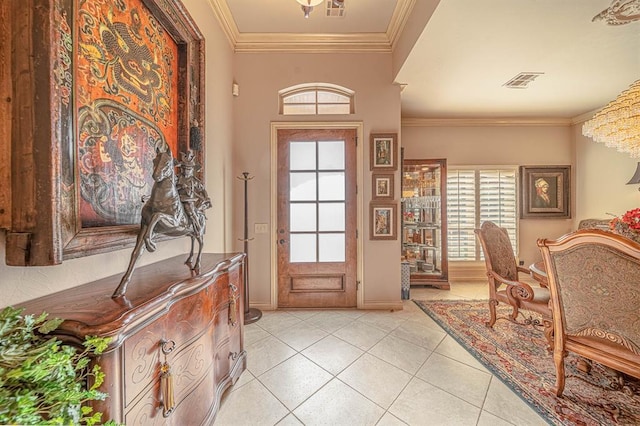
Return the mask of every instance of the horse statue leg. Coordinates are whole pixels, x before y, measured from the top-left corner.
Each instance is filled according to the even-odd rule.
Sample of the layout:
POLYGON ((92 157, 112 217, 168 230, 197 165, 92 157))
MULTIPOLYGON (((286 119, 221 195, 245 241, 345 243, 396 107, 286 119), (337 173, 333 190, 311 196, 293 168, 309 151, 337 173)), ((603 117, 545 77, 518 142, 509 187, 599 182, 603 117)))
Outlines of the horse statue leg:
POLYGON ((137 237, 135 246, 131 256, 128 268, 121 280, 119 285, 114 292, 111 298, 118 298, 124 296, 133 271, 138 260, 142 254, 144 250, 145 235, 148 233, 148 226, 143 225, 137 237))

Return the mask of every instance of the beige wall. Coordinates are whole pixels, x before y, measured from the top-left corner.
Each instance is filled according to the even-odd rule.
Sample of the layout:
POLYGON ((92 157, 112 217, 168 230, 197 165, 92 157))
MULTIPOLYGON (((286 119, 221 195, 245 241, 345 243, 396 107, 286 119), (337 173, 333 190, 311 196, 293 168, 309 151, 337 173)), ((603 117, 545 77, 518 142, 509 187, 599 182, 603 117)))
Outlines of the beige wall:
MULTIPOLYGON (((506 126, 487 125, 483 126, 455 125, 456 121, 452 121, 452 126, 402 126, 402 145, 405 149, 404 154, 405 159, 436 158, 446 158, 448 167, 463 165, 504 165, 508 166, 531 165, 573 165, 573 148, 571 130, 568 126, 524 126, 520 125, 506 126)), ((520 219, 519 238, 519 259, 528 265, 541 259, 536 243, 537 238, 543 237, 555 238, 571 230, 573 221, 569 219, 520 219)), ((456 265, 450 264, 450 268, 455 269, 456 265)))
POLYGON ((621 215, 629 209, 640 207, 640 194, 638 185, 625 185, 635 172, 638 160, 630 158, 628 154, 619 153, 615 149, 607 147, 603 144, 595 142, 581 135, 581 124, 571 128, 576 142, 576 201, 577 211, 576 220, 591 218, 604 219, 611 219, 613 215, 621 215))
MULTIPOLYGON (((364 149, 364 171, 360 177, 364 196, 364 224, 359 236, 365 240, 361 299, 364 303, 361 307, 385 307, 397 305, 400 301, 400 286, 399 241, 368 241, 368 208, 371 191, 368 150, 368 139, 370 132, 400 132, 400 91, 398 86, 392 84, 391 54, 328 54, 238 53, 235 60, 235 78, 240 88, 240 96, 234 100, 234 167, 238 176, 245 170, 255 177, 249 184, 249 236, 256 238, 249 243, 250 301, 252 305, 266 310, 277 305, 272 294, 271 259, 275 234, 253 234, 254 223, 271 224, 271 186, 270 127, 272 122, 295 121, 336 121, 363 122, 364 140, 359 142, 364 149), (329 83, 355 90, 355 114, 348 116, 279 116, 278 111, 278 91, 302 83, 329 83)), ((238 181, 235 187, 238 192, 234 206, 235 215, 234 238, 241 238, 243 230, 242 182, 238 181)), ((236 248, 241 249, 243 244, 237 241, 236 248)))
MULTIPOLYGON (((206 107, 206 186, 215 206, 207 212, 208 218, 205 251, 223 251, 231 249, 230 236, 232 198, 233 194, 231 186, 235 181, 231 168, 232 102, 231 92, 232 76, 232 51, 221 31, 207 2, 200 0, 182 0, 206 39, 206 80, 205 87, 207 92, 206 107)), ((131 249, 66 261, 60 265, 48 267, 7 267, 4 262, 6 243, 4 230, 0 236, 0 306, 14 305, 26 300, 48 294, 107 276, 124 273, 131 253, 131 249)), ((139 264, 143 265, 189 251, 189 239, 183 238, 167 242, 159 243, 157 252, 144 254, 139 264)))

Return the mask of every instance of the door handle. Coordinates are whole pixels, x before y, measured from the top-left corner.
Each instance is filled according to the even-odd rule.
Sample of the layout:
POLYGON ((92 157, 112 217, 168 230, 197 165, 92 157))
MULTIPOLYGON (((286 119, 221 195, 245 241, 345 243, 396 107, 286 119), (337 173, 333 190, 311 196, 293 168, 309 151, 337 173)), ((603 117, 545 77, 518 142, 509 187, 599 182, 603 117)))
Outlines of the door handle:
POLYGON ((287 241, 283 239, 280 239, 279 241, 279 245, 280 243, 281 245, 285 243, 287 241))

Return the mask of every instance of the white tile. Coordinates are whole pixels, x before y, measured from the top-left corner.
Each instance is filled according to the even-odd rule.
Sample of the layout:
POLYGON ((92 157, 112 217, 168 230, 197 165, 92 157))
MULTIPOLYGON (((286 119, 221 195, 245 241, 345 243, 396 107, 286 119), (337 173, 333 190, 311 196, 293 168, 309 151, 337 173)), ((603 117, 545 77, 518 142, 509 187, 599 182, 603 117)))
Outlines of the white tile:
POLYGON ((376 425, 377 426, 403 426, 408 425, 399 419, 388 412, 387 411, 384 415, 376 425))
POLYGON ((405 371, 410 374, 414 375, 430 355, 431 351, 407 341, 393 336, 386 336, 367 352, 405 371))
POLYGON ((244 342, 245 346, 257 341, 265 338, 271 335, 266 331, 254 323, 244 327, 244 342))
POLYGON ((507 422, 507 421, 496 416, 486 411, 482 411, 477 426, 513 426, 513 423, 507 422))
POLYGON ((258 376, 287 359, 296 354, 296 351, 273 336, 265 338, 244 347, 247 352, 247 368, 254 376, 258 376))
POLYGON ((257 378, 268 389, 290 410, 294 409, 301 403, 314 393, 330 380, 334 377, 302 355, 298 354, 280 364, 257 378))
POLYGON ((425 425, 468 426, 476 425, 480 413, 480 409, 417 378, 413 378, 408 385, 388 410, 393 415, 410 425, 425 425))
POLYGON ((508 387, 497 378, 493 376, 483 408, 482 409, 507 421, 520 426, 535 426, 548 424, 536 412, 508 387))
POLYGON ((491 373, 482 364, 461 345, 454 339, 451 336, 447 335, 434 351, 435 352, 456 360, 486 373, 491 373))
POLYGON ((318 314, 309 319, 306 320, 306 323, 310 324, 323 330, 329 333, 332 333, 347 325, 348 325, 354 321, 353 319, 338 312, 334 311, 326 311, 318 314))
POLYGON ((337 377, 344 382, 383 408, 387 409, 408 383, 412 376, 396 367, 369 354, 365 354, 357 360, 341 373, 337 377))
POLYGON ((309 346, 325 337, 328 333, 305 322, 300 322, 286 329, 281 330, 274 334, 279 339, 297 351, 301 351, 309 346))
POLYGON ((276 425, 278 426, 304 426, 304 424, 299 421, 293 414, 290 414, 287 416, 276 425))
POLYGON ((269 333, 274 334, 281 330, 288 328, 302 321, 301 319, 287 312, 272 311, 272 312, 263 315, 263 317, 259 321, 255 323, 260 327, 269 333))
POLYGON ((302 309, 298 310, 285 310, 281 312, 286 312, 289 314, 302 320, 307 320, 319 314, 320 313, 324 312, 323 310, 307 309, 302 309))
POLYGON ((436 353, 433 353, 420 369, 416 376, 431 384, 452 394, 478 407, 482 407, 491 379, 491 375, 459 362, 436 353))
POLYGON ((400 338, 430 350, 433 350, 437 347, 447 334, 441 329, 436 329, 426 326, 422 323, 417 321, 407 321, 401 325, 390 333, 390 335, 400 338))
POLYGON ((297 408, 293 413, 305 426, 324 425, 375 425, 386 411, 377 405, 337 379, 334 379, 297 408))
POLYGON ((382 311, 378 312, 370 312, 364 315, 357 319, 357 321, 376 327, 388 333, 393 330, 406 321, 406 318, 391 312, 387 311, 382 311))
POLYGON ((387 333, 375 327, 365 324, 361 322, 355 321, 333 333, 336 337, 340 338, 365 351, 371 348, 387 334, 387 333))
POLYGON ((330 335, 306 349, 302 353, 311 360, 332 374, 336 375, 362 355, 364 351, 334 336, 330 335))
POLYGON ((254 380, 235 392, 230 393, 222 405, 215 420, 215 426, 255 426, 274 425, 286 416, 289 412, 259 381, 254 380))

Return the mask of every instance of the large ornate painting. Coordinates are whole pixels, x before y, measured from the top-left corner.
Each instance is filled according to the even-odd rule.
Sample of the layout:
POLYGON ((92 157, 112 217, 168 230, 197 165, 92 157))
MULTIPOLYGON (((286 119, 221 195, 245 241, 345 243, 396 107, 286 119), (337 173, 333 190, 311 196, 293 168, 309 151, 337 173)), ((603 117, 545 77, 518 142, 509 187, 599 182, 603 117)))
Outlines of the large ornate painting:
POLYGON ((78 23, 75 85, 76 89, 75 106, 78 122, 77 154, 80 195, 80 215, 82 227, 135 224, 140 221, 141 198, 149 194, 153 181, 149 175, 156 149, 163 149, 168 143, 172 152, 177 153, 178 93, 177 45, 141 0, 110 2, 89 0, 80 2, 77 13, 78 23))
MULTIPOLYGON (((191 148, 196 154, 196 161, 203 165, 204 105, 204 40, 195 23, 179 0, 32 0, 12 3, 15 29, 21 29, 13 42, 33 46, 32 52, 13 51, 12 60, 17 75, 29 66, 29 54, 38 59, 38 67, 30 78, 33 91, 17 89, 14 98, 28 107, 22 118, 28 117, 29 110, 34 118, 22 119, 20 110, 14 135, 33 133, 32 146, 20 147, 15 136, 11 147, 19 157, 27 157, 31 163, 23 170, 28 182, 22 186, 46 187, 43 193, 20 202, 7 237, 7 263, 15 265, 40 265, 60 263, 64 259, 104 252, 133 245, 139 226, 143 198, 149 195, 153 184, 151 165, 157 151, 169 149, 176 155, 191 148), (31 166, 36 170, 50 170, 50 174, 29 173, 31 166), (24 218, 35 211, 40 213, 33 219, 24 218), (30 154, 46 149, 47 155, 30 154)), ((12 191, 20 190, 19 185, 13 185, 12 191)))

